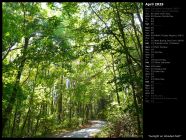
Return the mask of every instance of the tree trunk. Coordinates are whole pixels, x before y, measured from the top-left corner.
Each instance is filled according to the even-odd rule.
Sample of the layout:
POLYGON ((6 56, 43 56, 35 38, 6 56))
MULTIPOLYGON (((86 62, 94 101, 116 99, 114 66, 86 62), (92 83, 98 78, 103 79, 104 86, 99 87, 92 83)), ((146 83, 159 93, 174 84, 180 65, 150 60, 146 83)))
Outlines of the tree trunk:
POLYGON ((34 135, 36 135, 38 128, 40 117, 42 110, 42 104, 40 107, 40 111, 38 115, 37 114, 37 119, 35 127, 34 135))
MULTIPOLYGON (((138 136, 140 136, 142 131, 141 128, 140 116, 139 107, 137 103, 137 100, 135 90, 134 82, 132 80, 131 84, 132 88, 132 92, 134 104, 136 112, 136 117, 138 129, 138 136)), ((129 64, 129 68, 128 68, 130 76, 132 77, 132 74, 130 65, 129 64)), ((127 56, 127 61, 128 63, 129 59, 127 56)))
POLYGON ((28 116, 30 112, 30 107, 27 112, 27 114, 22 126, 21 131, 20 137, 21 136, 23 136, 23 134, 25 131, 24 130, 28 117, 28 116))
POLYGON ((135 15, 131 14, 132 18, 131 17, 132 24, 134 31, 137 42, 139 50, 140 50, 140 56, 141 64, 143 67, 143 56, 142 45, 141 45, 139 37, 137 33, 136 28, 134 21, 134 16, 135 15))
POLYGON ((62 111, 63 113, 62 106, 62 98, 63 84, 63 76, 61 76, 61 80, 58 86, 59 97, 58 100, 58 121, 59 123, 62 119, 62 111), (60 85, 62 86, 59 86, 60 85))
POLYGON ((13 106, 17 97, 15 96, 17 96, 17 92, 20 81, 21 76, 26 60, 26 50, 28 46, 29 38, 25 38, 25 42, 24 47, 23 54, 21 58, 21 63, 19 67, 15 83, 10 99, 9 103, 7 107, 4 112, 2 120, 2 131, 3 131, 5 126, 10 114, 12 111, 13 106))
MULTIPOLYGON (((60 93, 58 100, 58 121, 60 122, 62 118, 62 93, 60 93)), ((61 92, 61 91, 60 90, 60 92, 61 92)))
POLYGON ((17 103, 14 115, 13 126, 12 125, 11 137, 13 137, 14 132, 16 124, 16 120, 18 109, 18 105, 17 103))
MULTIPOLYGON (((120 32, 122 37, 123 43, 123 49, 126 50, 125 52, 128 68, 128 69, 130 77, 134 76, 132 74, 131 68, 132 62, 132 61, 127 48, 126 40, 125 36, 121 22, 119 10, 117 4, 117 3, 115 4, 116 8, 116 16, 117 14, 118 21, 117 21, 120 32)), ((136 95, 135 90, 134 83, 133 81, 131 82, 133 93, 133 97, 136 113, 137 115, 136 120, 137 118, 138 131, 138 135, 141 135, 142 129, 141 131, 141 127, 140 118, 139 109, 136 99, 136 95)), ((142 68, 142 64, 141 67, 139 68, 142 68)), ((133 70, 135 71, 134 68, 133 70)))
POLYGON ((142 31, 143 31, 143 23, 142 19, 140 15, 139 6, 138 8, 138 3, 136 3, 136 10, 138 19, 139 19, 142 31))
POLYGON ((116 77, 116 73, 114 61, 113 53, 111 51, 112 61, 112 67, 114 75, 114 78, 115 90, 117 97, 118 105, 120 105, 120 100, 118 91, 118 87, 116 77))

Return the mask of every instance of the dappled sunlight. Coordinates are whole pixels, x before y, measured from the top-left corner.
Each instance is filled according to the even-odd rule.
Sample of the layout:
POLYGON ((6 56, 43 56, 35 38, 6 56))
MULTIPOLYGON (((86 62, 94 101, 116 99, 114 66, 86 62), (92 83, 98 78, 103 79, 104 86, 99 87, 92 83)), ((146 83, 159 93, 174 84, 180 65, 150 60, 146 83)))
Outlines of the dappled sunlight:
POLYGON ((57 137, 72 138, 87 138, 91 136, 93 135, 91 134, 95 134, 101 131, 101 128, 104 127, 104 126, 106 122, 102 121, 98 121, 98 120, 96 121, 92 121, 90 122, 94 124, 90 127, 86 128, 76 131, 65 134, 61 136, 57 136, 57 137))
POLYGON ((142 98, 143 90, 143 61, 142 63, 143 54, 142 50, 143 42, 142 23, 143 3, 119 2, 96 2, 86 2, 82 3, 74 2, 19 2, 11 3, 3 3, 3 9, 2 13, 3 19, 2 52, 3 56, 2 65, 3 92, 2 101, 2 137, 18 138, 25 137, 58 137, 69 138, 77 137, 81 138, 98 137, 112 137, 140 136, 143 132, 143 102, 142 98))

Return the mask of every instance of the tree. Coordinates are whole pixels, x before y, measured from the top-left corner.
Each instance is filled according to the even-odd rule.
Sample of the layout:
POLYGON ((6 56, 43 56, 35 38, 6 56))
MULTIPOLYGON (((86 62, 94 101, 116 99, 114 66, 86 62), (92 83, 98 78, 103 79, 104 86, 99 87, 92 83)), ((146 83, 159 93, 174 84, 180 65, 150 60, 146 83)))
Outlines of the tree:
POLYGON ((3 126, 3 137, 23 137, 44 136, 53 133, 62 129, 73 129, 85 124, 91 119, 102 119, 111 122, 110 129, 115 128, 113 132, 115 136, 135 135, 140 136, 142 132, 142 110, 143 112, 142 99, 142 58, 143 54, 142 47, 142 21, 141 15, 142 11, 142 3, 122 3, 118 2, 112 3, 71 3, 67 2, 63 3, 38 3, 34 2, 30 3, 25 2, 21 3, 13 3, 3 3, 3 56, 2 60, 3 64, 3 126), (65 86, 68 79, 70 86, 65 86), (135 22, 139 19, 139 23, 135 22), (126 128, 125 132, 122 131, 126 128))

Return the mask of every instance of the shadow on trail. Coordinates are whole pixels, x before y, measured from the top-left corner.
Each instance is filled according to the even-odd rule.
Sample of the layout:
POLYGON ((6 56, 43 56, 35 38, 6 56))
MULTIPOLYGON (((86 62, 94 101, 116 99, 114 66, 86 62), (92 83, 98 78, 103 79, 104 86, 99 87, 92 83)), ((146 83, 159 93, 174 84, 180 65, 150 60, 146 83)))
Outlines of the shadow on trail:
POLYGON ((92 135, 97 133, 100 132, 102 127, 105 126, 106 122, 104 121, 94 120, 96 121, 89 121, 94 124, 93 125, 87 128, 81 129, 77 131, 71 132, 64 134, 56 136, 59 138, 61 137, 66 138, 88 138, 92 136, 92 135))

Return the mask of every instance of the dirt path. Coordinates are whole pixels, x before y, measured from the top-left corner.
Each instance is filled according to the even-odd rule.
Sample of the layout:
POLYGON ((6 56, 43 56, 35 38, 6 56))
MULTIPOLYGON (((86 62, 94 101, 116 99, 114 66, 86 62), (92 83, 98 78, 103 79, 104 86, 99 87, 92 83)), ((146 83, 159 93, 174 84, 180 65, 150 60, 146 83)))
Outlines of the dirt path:
POLYGON ((63 138, 61 137, 66 138, 89 138, 91 137, 100 131, 101 131, 101 129, 105 124, 106 122, 105 121, 95 120, 90 122, 93 124, 90 126, 90 127, 82 129, 75 131, 60 135, 56 136, 59 138, 63 138))

